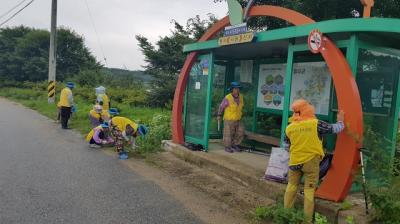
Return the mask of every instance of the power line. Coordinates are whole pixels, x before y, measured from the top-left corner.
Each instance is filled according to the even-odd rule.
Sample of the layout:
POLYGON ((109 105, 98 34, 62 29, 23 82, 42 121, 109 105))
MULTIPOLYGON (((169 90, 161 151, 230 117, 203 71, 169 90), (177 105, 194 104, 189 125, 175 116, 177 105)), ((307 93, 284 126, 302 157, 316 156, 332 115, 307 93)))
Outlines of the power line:
POLYGON ((33 0, 31 0, 31 1, 24 6, 24 7, 19 10, 6 20, 2 23, 1 22, 0 27, 9 21, 17 15, 32 3, 35 1, 33 0))
POLYGON ((108 67, 107 62, 107 60, 104 53, 100 39, 95 25, 93 19, 91 12, 89 8, 89 6, 87 2, 87 0, 85 0, 86 5, 90 19, 91 22, 95 32, 98 44, 100 48, 103 58, 104 61, 106 66, 108 67))
POLYGON ((16 8, 22 4, 23 3, 27 1, 28 0, 24 0, 20 2, 9 10, 0 16, 0 20, 1 19, 7 15, 11 12, 16 8))

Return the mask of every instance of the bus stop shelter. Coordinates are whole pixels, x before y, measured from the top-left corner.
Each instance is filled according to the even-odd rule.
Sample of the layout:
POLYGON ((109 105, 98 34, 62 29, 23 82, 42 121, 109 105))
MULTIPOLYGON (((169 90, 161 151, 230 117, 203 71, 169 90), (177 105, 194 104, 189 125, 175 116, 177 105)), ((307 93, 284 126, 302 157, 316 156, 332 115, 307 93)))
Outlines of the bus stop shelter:
POLYGON ((279 144, 284 136, 284 132, 291 114, 290 105, 295 99, 304 98, 308 100, 315 106, 317 117, 328 122, 335 122, 337 110, 345 110, 345 131, 337 136, 328 136, 324 141, 324 148, 334 154, 331 168, 317 191, 318 197, 334 201, 343 200, 351 188, 354 173, 358 168, 360 147, 366 147, 371 153, 366 164, 370 181, 379 181, 379 170, 369 161, 378 160, 382 163, 392 163, 396 153, 396 142, 399 112, 400 36, 400 19, 376 18, 359 18, 341 19, 317 22, 295 11, 275 6, 254 6, 249 11, 249 17, 266 16, 279 18, 293 25, 285 28, 222 37, 221 31, 230 24, 227 16, 210 28, 198 42, 184 46, 184 50, 188 55, 177 84, 173 107, 172 129, 174 142, 181 144, 188 142, 202 145, 207 151, 210 139, 223 137, 218 129, 216 114, 220 103, 226 93, 231 81, 238 81, 243 87, 241 93, 244 97, 245 106, 242 119, 246 128, 246 133, 266 136, 279 144))

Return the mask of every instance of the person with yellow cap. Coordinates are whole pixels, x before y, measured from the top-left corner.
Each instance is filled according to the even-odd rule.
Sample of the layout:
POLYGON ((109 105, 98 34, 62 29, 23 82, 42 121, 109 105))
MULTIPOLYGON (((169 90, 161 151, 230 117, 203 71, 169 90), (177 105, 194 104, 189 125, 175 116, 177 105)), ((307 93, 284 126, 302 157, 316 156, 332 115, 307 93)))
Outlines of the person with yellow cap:
POLYGON ((140 125, 133 121, 125 117, 117 116, 118 117, 114 117, 109 121, 109 125, 111 129, 111 132, 114 138, 116 150, 121 158, 122 155, 127 155, 125 150, 124 149, 124 143, 127 142, 130 144, 133 149, 136 147, 135 142, 135 138, 139 136, 144 136, 146 135, 148 131, 146 127, 144 125, 140 125))
POLYGON ((73 111, 74 104, 72 90, 75 86, 75 84, 71 82, 67 82, 65 88, 61 90, 60 99, 58 105, 60 109, 61 125, 62 129, 68 129, 68 120, 70 119, 72 111, 73 111))
POLYGON ((315 115, 315 108, 306 100, 302 99, 298 99, 290 106, 293 111, 293 115, 290 119, 291 123, 287 127, 285 131, 286 135, 284 141, 284 146, 290 150, 288 181, 284 198, 284 208, 293 208, 299 184, 302 176, 304 176, 304 212, 306 220, 306 223, 312 223, 314 211, 314 195, 317 185, 319 177, 319 165, 324 155, 322 143, 322 136, 329 134, 341 132, 344 128, 344 111, 339 111, 337 115, 337 123, 331 124, 317 119, 315 115))
POLYGON ((223 142, 225 147, 225 151, 231 153, 235 151, 239 152, 241 150, 239 146, 243 139, 244 135, 244 127, 241 121, 244 104, 243 96, 240 93, 241 86, 236 82, 232 82, 229 90, 232 92, 225 96, 225 97, 221 103, 218 112, 218 122, 220 122, 223 114, 224 125, 223 136, 223 142))
POLYGON ((110 115, 108 111, 105 110, 104 111, 102 106, 97 104, 97 105, 94 106, 92 110, 90 110, 89 114, 89 118, 92 125, 92 128, 99 126, 102 123, 106 121, 108 122, 110 118, 110 115))

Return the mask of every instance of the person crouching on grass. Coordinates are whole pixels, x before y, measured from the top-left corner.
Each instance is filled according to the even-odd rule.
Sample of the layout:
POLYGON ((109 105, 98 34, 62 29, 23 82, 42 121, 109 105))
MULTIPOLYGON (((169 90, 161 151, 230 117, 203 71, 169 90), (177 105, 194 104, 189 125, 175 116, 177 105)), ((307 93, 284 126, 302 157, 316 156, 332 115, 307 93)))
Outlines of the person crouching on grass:
POLYGON ((234 151, 241 152, 240 145, 244 137, 244 128, 243 124, 241 120, 244 103, 243 97, 240 93, 241 86, 236 82, 232 82, 229 91, 231 91, 222 101, 219 108, 218 113, 218 122, 220 122, 223 113, 224 126, 223 135, 223 142, 225 147, 225 151, 229 153, 233 153, 234 151))
POLYGON ((299 184, 302 176, 304 176, 304 212, 306 220, 306 223, 312 223, 314 211, 314 195, 317 185, 319 177, 320 163, 324 155, 322 143, 322 136, 329 134, 341 132, 344 128, 344 111, 339 111, 337 115, 337 123, 331 124, 325 122, 317 119, 315 115, 315 109, 309 102, 303 99, 295 100, 291 106, 294 115, 291 118, 291 122, 287 127, 285 131, 286 135, 284 141, 284 146, 290 149, 289 169, 288 176, 288 182, 284 198, 284 208, 293 208, 299 184))
POLYGON ((106 145, 110 145, 114 143, 114 141, 111 137, 110 135, 110 131, 108 123, 102 123, 102 124, 92 129, 88 134, 86 138, 86 141, 89 142, 89 146, 92 148, 99 148, 102 146, 106 145))
POLYGON ((92 110, 90 110, 89 114, 89 118, 92 125, 92 128, 96 127, 102 123, 107 121, 108 122, 110 118, 110 115, 108 111, 104 110, 104 109, 100 104, 99 106, 98 104, 94 106, 92 110))
POLYGON ((147 128, 143 125, 139 125, 135 122, 127 118, 118 116, 113 118, 109 121, 109 125, 111 129, 111 132, 114 138, 115 142, 115 147, 116 153, 117 151, 119 155, 128 153, 124 150, 124 143, 126 142, 130 145, 131 145, 132 150, 136 148, 135 139, 136 137, 141 136, 145 136, 148 132, 147 128))

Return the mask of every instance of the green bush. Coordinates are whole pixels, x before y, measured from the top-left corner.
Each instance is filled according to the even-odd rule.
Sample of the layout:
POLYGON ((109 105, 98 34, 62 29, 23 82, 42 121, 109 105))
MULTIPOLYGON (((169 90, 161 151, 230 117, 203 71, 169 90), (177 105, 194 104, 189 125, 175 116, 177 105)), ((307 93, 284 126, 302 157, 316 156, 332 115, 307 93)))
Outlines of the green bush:
POLYGON ((372 208, 374 209, 373 216, 373 220, 382 223, 400 223, 400 177, 398 176, 393 178, 388 187, 369 187, 368 194, 372 204, 372 208))
POLYGON ((138 138, 137 143, 139 147, 139 152, 142 153, 156 152, 161 150, 161 141, 163 140, 170 139, 171 137, 170 116, 165 115, 161 114, 156 114, 152 119, 150 123, 148 124, 149 132, 144 138, 138 138))
POLYGON ((271 221, 275 224, 289 224, 287 223, 296 224, 300 224, 304 222, 305 221, 304 217, 304 213, 302 211, 295 209, 288 209, 284 208, 282 204, 279 204, 268 207, 257 207, 254 213, 254 217, 257 222, 264 221, 271 221))

